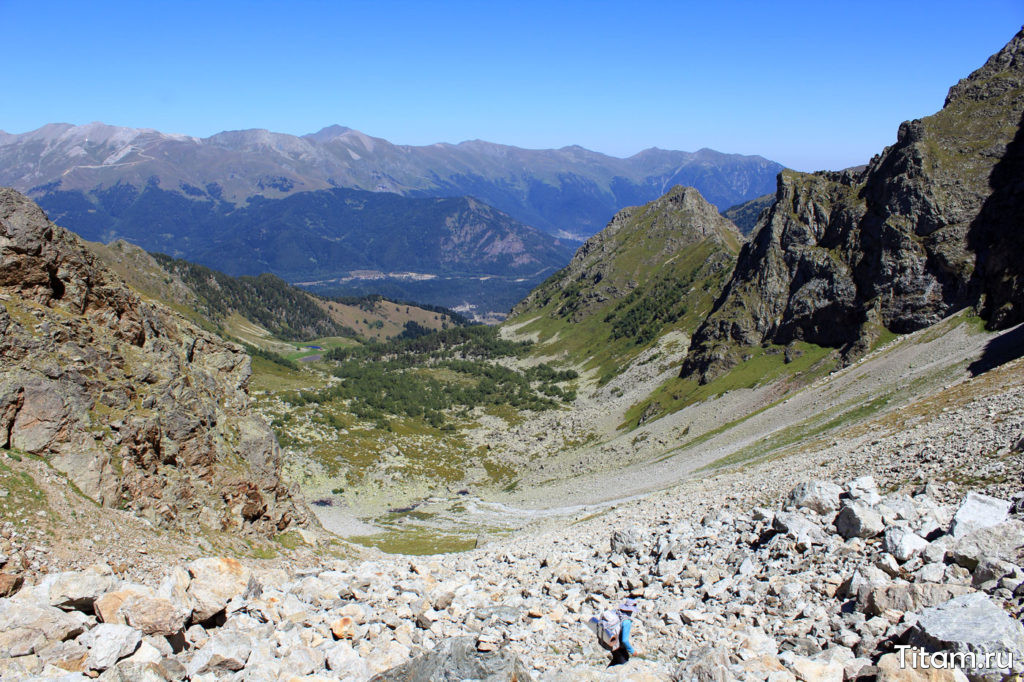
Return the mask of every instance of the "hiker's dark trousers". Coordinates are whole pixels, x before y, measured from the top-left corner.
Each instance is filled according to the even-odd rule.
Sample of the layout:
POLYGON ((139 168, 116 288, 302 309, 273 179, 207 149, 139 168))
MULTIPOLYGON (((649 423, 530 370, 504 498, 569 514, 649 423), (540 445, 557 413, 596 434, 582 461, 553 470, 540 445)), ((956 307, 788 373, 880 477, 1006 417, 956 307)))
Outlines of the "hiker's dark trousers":
POLYGON ((612 652, 612 659, 609 667, 623 664, 627 662, 630 657, 628 652, 625 647, 620 646, 612 652))

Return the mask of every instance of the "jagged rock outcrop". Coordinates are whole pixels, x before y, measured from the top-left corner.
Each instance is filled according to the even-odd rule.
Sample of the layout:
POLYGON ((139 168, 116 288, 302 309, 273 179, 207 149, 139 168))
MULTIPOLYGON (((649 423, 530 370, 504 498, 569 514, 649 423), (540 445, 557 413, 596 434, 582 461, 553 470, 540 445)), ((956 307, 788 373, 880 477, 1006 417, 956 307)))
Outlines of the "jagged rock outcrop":
POLYGON ((860 171, 806 173, 781 172, 774 204, 760 219, 750 242, 743 247, 732 278, 694 338, 681 374, 709 381, 737 363, 737 347, 765 343, 785 344, 799 340, 843 349, 848 358, 866 350, 883 327, 898 334, 921 329, 964 307, 975 305, 992 328, 1004 328, 1024 320, 1024 145, 1024 30, 983 66, 951 89, 943 109, 933 116, 901 124, 897 142, 860 171))
POLYGON ((144 301, 94 259, 75 236, 49 222, 42 210, 15 190, 0 189, 0 393, 0 447, 42 455, 89 496, 103 505, 131 510, 158 525, 196 531, 201 527, 270 534, 308 517, 280 475, 281 451, 271 430, 250 411, 246 388, 250 373, 250 360, 243 350, 195 327, 167 308, 144 301))

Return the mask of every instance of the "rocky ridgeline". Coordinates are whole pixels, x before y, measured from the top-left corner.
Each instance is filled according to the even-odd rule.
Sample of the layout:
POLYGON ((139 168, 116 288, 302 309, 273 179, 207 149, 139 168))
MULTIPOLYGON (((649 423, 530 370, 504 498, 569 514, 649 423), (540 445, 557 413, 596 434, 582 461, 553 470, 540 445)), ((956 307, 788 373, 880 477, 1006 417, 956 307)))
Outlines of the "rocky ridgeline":
POLYGON ((87 252, 76 236, 52 224, 35 204, 13 190, 0 188, 0 447, 43 456, 53 468, 65 474, 85 495, 102 505, 131 511, 157 527, 180 529, 198 535, 205 528, 268 535, 306 518, 307 512, 280 477, 281 453, 271 429, 253 413, 246 390, 251 362, 244 350, 192 325, 167 308, 143 300, 87 252))
MULTIPOLYGON (((799 484, 778 509, 753 508, 740 515, 724 508, 698 519, 673 520, 671 512, 645 526, 623 525, 609 535, 594 523, 549 544, 520 539, 494 551, 415 560, 397 557, 363 562, 338 561, 313 570, 253 569, 229 558, 207 558, 171 568, 162 579, 139 585, 119 579, 105 566, 49 575, 0 602, 0 674, 5 679, 197 680, 620 679, 645 680, 916 680, 916 672, 900 669, 900 658, 913 663, 913 651, 993 653, 995 664, 1012 656, 1014 673, 1024 669, 1024 544, 1024 494, 1011 502, 972 491, 956 505, 939 504, 944 491, 932 485, 883 495, 867 475, 840 485, 815 479, 799 484), (615 672, 602 669, 606 657, 583 622, 628 594, 642 600, 633 640, 641 656, 615 672)), ((965 670, 970 680, 1001 680, 1010 670, 965 670)), ((948 672, 928 679, 965 679, 962 673, 948 672)))
POLYGON ((762 213, 715 308, 697 330, 681 374, 708 382, 726 372, 744 356, 744 347, 802 341, 843 349, 847 357, 858 356, 871 347, 883 328, 900 334, 924 328, 960 309, 974 305, 993 329, 1007 328, 1024 320, 1024 243, 1016 226, 1022 211, 1018 182, 1024 162, 1024 34, 1022 30, 984 65, 951 89, 943 109, 930 117, 901 124, 897 142, 872 159, 865 169, 808 174, 785 170, 780 175, 774 204, 762 213))

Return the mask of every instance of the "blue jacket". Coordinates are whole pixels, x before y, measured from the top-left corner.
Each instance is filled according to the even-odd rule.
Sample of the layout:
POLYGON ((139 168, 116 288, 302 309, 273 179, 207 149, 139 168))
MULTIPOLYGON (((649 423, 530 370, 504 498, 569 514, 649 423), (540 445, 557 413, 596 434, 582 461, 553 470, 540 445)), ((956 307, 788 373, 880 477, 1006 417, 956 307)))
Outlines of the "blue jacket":
POLYGON ((621 621, 620 638, 620 643, 630 655, 634 655, 634 650, 629 640, 632 622, 630 618, 626 618, 621 621))

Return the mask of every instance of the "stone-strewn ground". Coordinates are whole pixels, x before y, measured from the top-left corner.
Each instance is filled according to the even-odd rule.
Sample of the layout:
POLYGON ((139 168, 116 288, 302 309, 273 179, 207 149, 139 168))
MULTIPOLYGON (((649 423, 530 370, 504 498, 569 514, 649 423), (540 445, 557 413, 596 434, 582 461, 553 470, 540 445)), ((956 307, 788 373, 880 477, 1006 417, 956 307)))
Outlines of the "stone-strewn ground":
MULTIPOLYGON (((570 524, 520 534, 507 541, 462 554, 415 558, 382 555, 368 560, 314 560, 240 563, 230 558, 207 558, 173 564, 122 579, 106 566, 34 575, 21 587, 6 555, 4 589, 13 595, 0 601, 0 671, 5 679, 202 679, 274 680, 281 679, 440 679, 429 671, 457 671, 455 679, 633 679, 771 680, 918 679, 898 667, 901 644, 948 652, 991 651, 1024 663, 1022 618, 1024 525, 1021 519, 1024 430, 1024 360, 1018 360, 781 458, 737 467, 570 524), (606 655, 583 624, 589 617, 629 594, 641 600, 633 637, 639 655, 623 668, 605 670, 606 655)), ((1001 679, 1003 673, 968 671, 971 679, 1001 679)), ((18 552, 18 536, 2 545, 18 552)), ((958 672, 928 679, 963 679, 958 672)))

